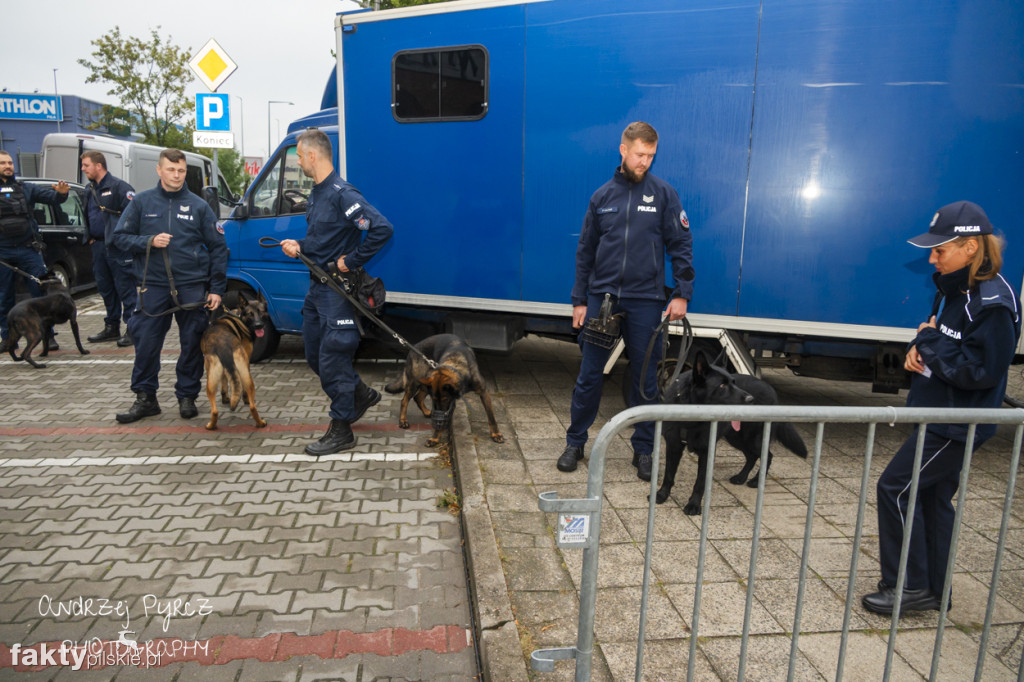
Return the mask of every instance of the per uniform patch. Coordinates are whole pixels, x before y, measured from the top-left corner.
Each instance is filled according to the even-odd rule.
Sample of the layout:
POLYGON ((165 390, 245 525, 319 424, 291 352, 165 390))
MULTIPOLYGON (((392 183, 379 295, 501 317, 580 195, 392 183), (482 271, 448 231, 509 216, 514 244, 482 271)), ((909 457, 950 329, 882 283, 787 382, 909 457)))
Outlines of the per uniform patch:
POLYGON ((680 221, 682 226, 685 230, 689 230, 690 224, 685 210, 681 210, 680 215, 680 221))

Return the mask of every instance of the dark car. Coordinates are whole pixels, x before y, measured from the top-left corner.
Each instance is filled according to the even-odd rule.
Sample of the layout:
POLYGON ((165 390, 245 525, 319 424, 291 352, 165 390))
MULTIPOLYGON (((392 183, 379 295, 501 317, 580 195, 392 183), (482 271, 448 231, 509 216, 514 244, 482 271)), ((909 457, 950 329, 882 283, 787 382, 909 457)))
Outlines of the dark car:
MULTIPOLYGON (((70 187, 67 199, 58 207, 36 202, 32 207, 46 248, 43 255, 46 266, 73 292, 81 291, 95 286, 92 264, 91 247, 88 243, 85 206, 85 187, 77 183, 69 183, 70 187)), ((48 188, 57 183, 56 179, 20 178, 24 182, 42 186, 48 188)))

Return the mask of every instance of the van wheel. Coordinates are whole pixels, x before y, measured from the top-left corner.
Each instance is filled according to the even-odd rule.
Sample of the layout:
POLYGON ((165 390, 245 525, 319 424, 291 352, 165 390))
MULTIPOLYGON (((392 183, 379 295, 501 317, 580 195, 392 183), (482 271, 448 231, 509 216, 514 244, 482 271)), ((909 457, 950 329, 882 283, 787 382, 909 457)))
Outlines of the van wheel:
MULTIPOLYGON (((262 337, 253 339, 253 348, 250 362, 255 363, 272 357, 276 351, 281 337, 268 315, 263 318, 264 332, 262 337)), ((247 286, 241 286, 227 291, 222 299, 222 304, 228 308, 235 308, 238 304, 237 297, 239 293, 250 299, 263 299, 259 294, 247 286)))

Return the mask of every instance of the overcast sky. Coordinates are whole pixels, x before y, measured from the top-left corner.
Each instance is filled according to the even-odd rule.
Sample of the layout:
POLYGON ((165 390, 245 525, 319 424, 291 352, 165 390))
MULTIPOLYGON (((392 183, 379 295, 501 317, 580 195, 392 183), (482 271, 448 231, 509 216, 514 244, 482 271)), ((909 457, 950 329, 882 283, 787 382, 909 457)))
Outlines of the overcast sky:
MULTIPOLYGON (((122 35, 148 40, 152 29, 159 27, 162 34, 193 55, 213 37, 239 67, 217 91, 232 95, 230 102, 233 133, 244 136, 244 153, 250 156, 265 156, 267 149, 269 99, 291 101, 295 105, 273 104, 270 110, 270 133, 275 147, 293 119, 318 110, 328 75, 333 66, 334 16, 338 11, 358 6, 351 0, 250 0, 229 2, 222 0, 180 0, 164 3, 150 3, 137 0, 103 0, 97 3, 65 0, 24 0, 4 3, 4 47, 6 66, 0 80, 0 87, 12 92, 54 94, 54 68, 59 95, 76 95, 111 104, 118 103, 107 93, 108 85, 84 83, 89 71, 77 63, 78 58, 91 58, 92 41, 119 25, 122 35), (245 114, 239 127, 239 109, 245 114)), ((185 90, 191 100, 196 92, 210 91, 196 78, 185 90)))

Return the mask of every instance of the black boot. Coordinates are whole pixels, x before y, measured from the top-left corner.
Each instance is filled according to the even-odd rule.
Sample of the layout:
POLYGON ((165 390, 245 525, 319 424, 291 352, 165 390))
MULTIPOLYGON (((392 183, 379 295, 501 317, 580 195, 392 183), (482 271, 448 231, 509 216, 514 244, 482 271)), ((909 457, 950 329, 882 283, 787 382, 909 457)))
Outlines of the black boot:
POLYGON ((139 392, 135 402, 127 412, 116 414, 116 420, 120 423, 131 423, 143 418, 160 414, 161 410, 155 395, 139 392))
POLYGON ((134 345, 133 340, 129 332, 125 331, 124 335, 119 338, 116 343, 117 347, 129 347, 134 345))
POLYGON ((558 470, 565 472, 570 472, 576 470, 578 461, 582 459, 584 455, 582 446, 575 446, 567 445, 563 452, 559 457, 556 464, 558 470))
POLYGON ((360 380, 355 391, 354 405, 355 417, 352 422, 360 420, 367 410, 381 401, 381 394, 360 380))
POLYGON ((195 417, 199 414, 195 402, 195 398, 189 397, 183 397, 178 400, 180 417, 184 419, 190 419, 195 417))
POLYGON ((87 338, 87 342, 94 343, 109 341, 116 341, 120 339, 119 325, 107 323, 101 332, 87 338))
POLYGON ((325 434, 316 442, 309 445, 304 449, 306 453, 313 456, 319 456, 333 454, 353 447, 356 442, 349 423, 343 420, 332 419, 331 424, 325 434))

